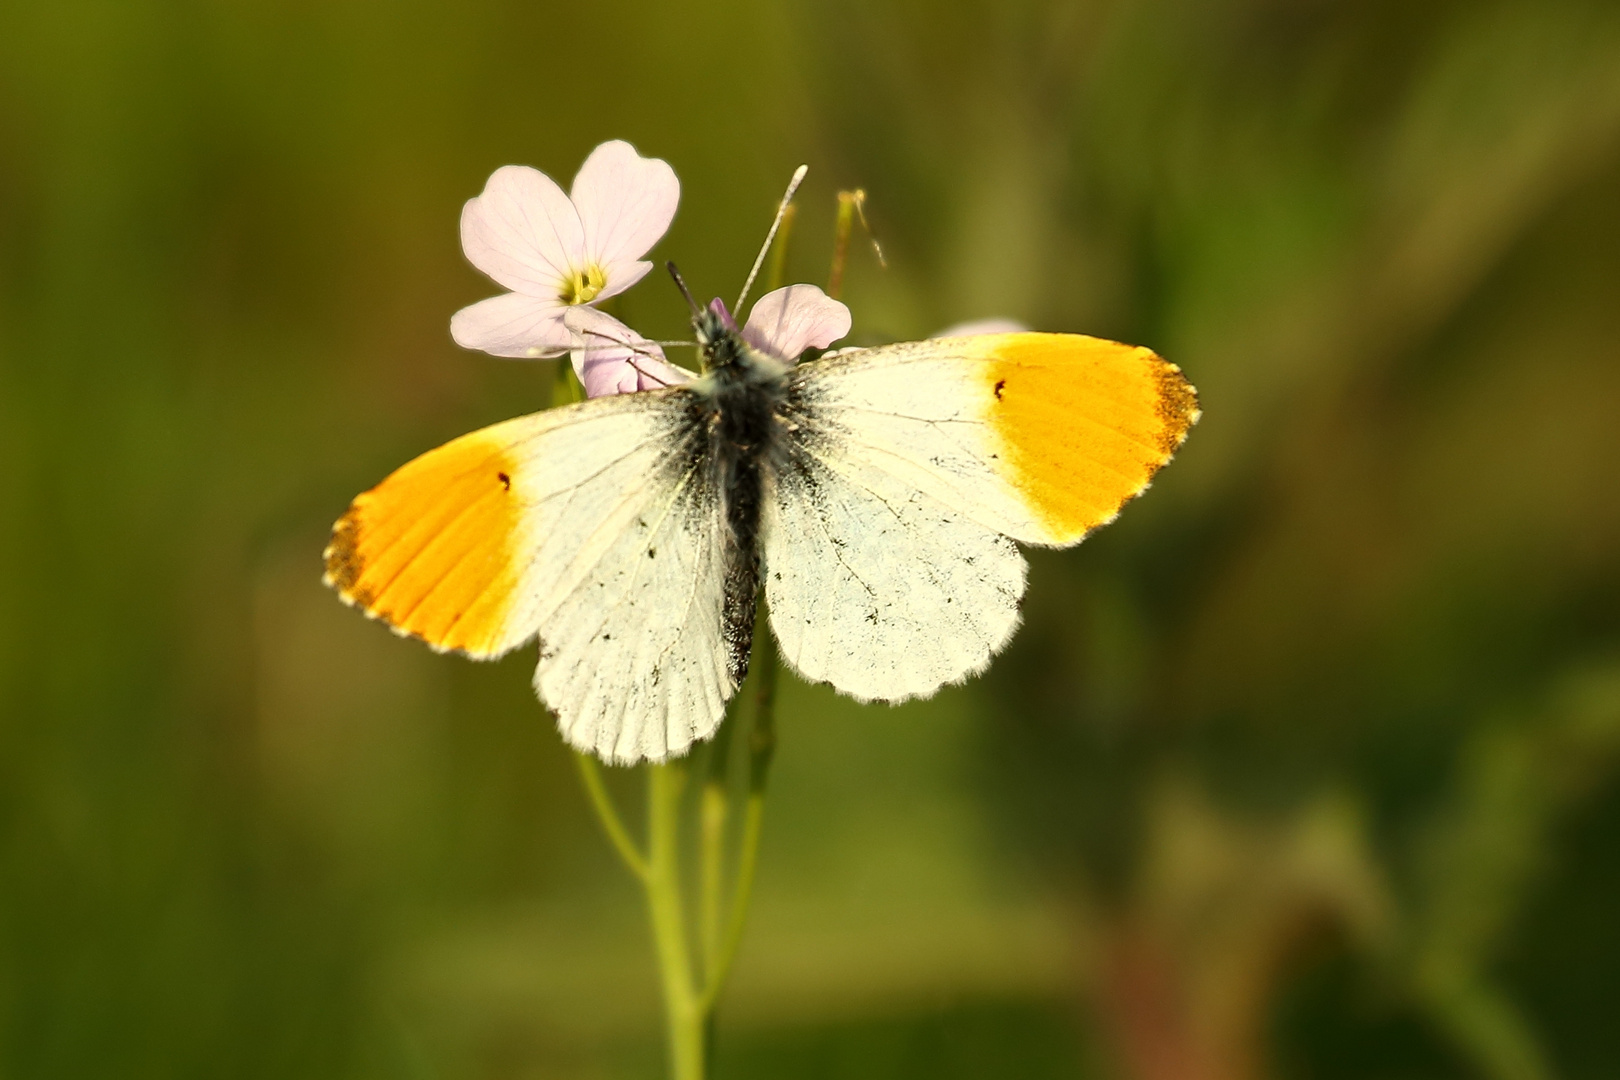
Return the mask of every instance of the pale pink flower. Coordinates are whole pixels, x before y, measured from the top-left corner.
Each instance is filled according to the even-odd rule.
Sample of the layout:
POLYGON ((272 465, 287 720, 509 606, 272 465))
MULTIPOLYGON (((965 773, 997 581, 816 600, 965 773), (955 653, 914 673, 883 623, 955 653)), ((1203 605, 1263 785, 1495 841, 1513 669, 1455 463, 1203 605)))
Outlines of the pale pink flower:
POLYGON ((511 291, 459 310, 451 321, 452 336, 459 345, 507 357, 553 357, 571 349, 572 337, 562 318, 570 308, 600 302, 631 287, 651 269, 652 263, 640 259, 666 232, 679 202, 679 182, 666 161, 641 157, 629 143, 618 140, 601 143, 581 166, 568 196, 545 174, 526 166, 504 166, 491 175, 482 194, 465 204, 460 225, 464 252, 470 263, 511 291))
MULTIPOLYGON (((605 313, 583 305, 568 309, 562 318, 571 337, 570 356, 588 397, 642 391, 692 380, 692 374, 667 362, 660 346, 605 313)), ((807 348, 823 348, 847 334, 852 321, 847 307, 813 285, 799 284, 772 291, 757 301, 740 333, 751 346, 792 365, 807 348)), ((735 325, 721 300, 712 305, 734 330, 735 325)))
POLYGON ((576 306, 564 312, 563 321, 572 338, 570 352, 573 366, 589 398, 653 389, 689 381, 692 374, 668 364, 660 346, 606 313, 587 306, 576 306))
POLYGON ((1027 332, 1030 328, 1019 321, 1007 318, 986 318, 957 323, 930 336, 934 338, 961 337, 1005 333, 1027 332))
POLYGON ((809 348, 824 348, 848 334, 851 327, 851 316, 848 308, 812 284, 794 284, 767 293, 756 302, 741 333, 745 341, 757 349, 791 364, 809 348))

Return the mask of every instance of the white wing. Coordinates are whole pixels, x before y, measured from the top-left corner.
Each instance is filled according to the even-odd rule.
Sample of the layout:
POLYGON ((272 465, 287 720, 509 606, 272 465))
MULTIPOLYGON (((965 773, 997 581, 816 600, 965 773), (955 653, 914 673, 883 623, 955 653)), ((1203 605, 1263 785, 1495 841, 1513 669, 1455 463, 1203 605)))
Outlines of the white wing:
POLYGON ((542 596, 539 629, 541 645, 535 684, 540 697, 557 712, 562 733, 571 744, 622 764, 677 755, 715 731, 741 674, 730 671, 730 651, 723 636, 724 551, 722 515, 712 480, 690 445, 665 445, 660 450, 668 458, 645 462, 654 481, 628 493, 581 547, 569 572, 542 596))
POLYGON ((485 657, 502 654, 538 634, 542 647, 534 685, 570 744, 613 761, 663 760, 713 732, 736 685, 721 619, 724 580, 721 507, 700 448, 706 433, 693 421, 692 390, 672 390, 607 397, 506 422, 462 437, 411 462, 357 500, 336 527, 327 555, 328 580, 348 602, 433 646, 485 657))
POLYGON ((1026 563, 1011 540, 862 458, 830 443, 792 453, 777 471, 766 500, 762 525, 767 595, 772 625, 785 661, 808 680, 828 682, 860 700, 898 701, 927 694, 982 670, 1014 633, 1026 575, 1026 563))
POLYGON ((1197 416, 1196 397, 1177 369, 1147 350, 1076 335, 1020 333, 925 341, 850 352, 802 366, 790 375, 780 443, 762 525, 767 595, 772 623, 786 660, 802 673, 860 698, 893 701, 923 695, 982 670, 1015 630, 1027 567, 1012 540, 1058 546, 1073 544, 1114 516, 1170 457, 1197 416))

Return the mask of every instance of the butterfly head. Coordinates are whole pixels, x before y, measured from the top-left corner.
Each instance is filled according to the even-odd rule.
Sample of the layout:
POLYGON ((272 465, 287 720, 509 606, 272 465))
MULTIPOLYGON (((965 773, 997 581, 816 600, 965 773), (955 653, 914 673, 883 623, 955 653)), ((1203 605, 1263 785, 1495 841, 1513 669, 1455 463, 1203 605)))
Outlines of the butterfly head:
POLYGON ((746 339, 723 301, 716 297, 706 308, 697 304, 673 263, 668 263, 667 267, 691 309, 693 325, 705 372, 715 372, 748 382, 778 378, 787 369, 781 361, 762 352, 746 339))
POLYGON ((740 366, 748 349, 733 318, 723 302, 717 298, 707 307, 699 310, 694 314, 693 323, 699 347, 704 359, 706 369, 734 368, 740 366))

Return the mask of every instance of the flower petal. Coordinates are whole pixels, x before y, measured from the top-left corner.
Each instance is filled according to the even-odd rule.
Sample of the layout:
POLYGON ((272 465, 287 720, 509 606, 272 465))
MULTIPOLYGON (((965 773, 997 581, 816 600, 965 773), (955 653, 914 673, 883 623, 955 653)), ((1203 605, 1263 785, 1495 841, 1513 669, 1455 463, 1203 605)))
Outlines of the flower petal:
POLYGON ((1029 326, 1015 319, 995 317, 957 323, 935 333, 930 338, 963 337, 1002 333, 1028 332, 1029 326))
POLYGON ((589 397, 647 390, 689 381, 690 376, 667 363, 661 348, 613 317, 593 308, 577 306, 566 310, 564 321, 572 337, 571 357, 574 368, 589 397))
POLYGON ((503 166, 491 175, 482 194, 465 203, 460 224, 464 254, 473 265, 508 289, 535 297, 558 298, 571 269, 585 265, 584 231, 574 205, 555 182, 539 171, 525 166, 503 166))
POLYGON ((561 318, 567 309, 559 300, 538 298, 518 293, 506 293, 463 308, 451 318, 451 335, 458 345, 500 356, 530 358, 556 356, 568 350, 572 339, 561 318))
POLYGON ((793 363, 808 347, 824 348, 848 333, 851 326, 850 310, 840 302, 825 295, 818 287, 808 284, 795 284, 767 293, 756 302, 742 332, 744 339, 756 348, 793 363))
POLYGON ((583 227, 584 245, 589 259, 598 264, 639 259, 666 233, 676 211, 681 188, 672 168, 663 160, 642 158, 628 142, 615 140, 600 144, 585 161, 574 180, 571 195, 583 227))
POLYGON ((740 333, 734 318, 721 298, 715 296, 708 305, 708 310, 719 317, 725 327, 734 333, 740 333))
POLYGON ((593 298, 592 303, 599 303, 626 290, 638 282, 652 269, 654 264, 649 261, 634 261, 626 260, 608 263, 602 266, 605 282, 600 292, 593 298))

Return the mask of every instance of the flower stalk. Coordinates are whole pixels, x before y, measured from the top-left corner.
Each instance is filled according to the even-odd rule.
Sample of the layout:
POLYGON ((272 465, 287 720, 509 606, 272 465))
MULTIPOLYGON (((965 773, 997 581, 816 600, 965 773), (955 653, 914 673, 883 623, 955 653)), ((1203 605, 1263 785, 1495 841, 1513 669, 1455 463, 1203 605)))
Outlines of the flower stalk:
POLYGON ((648 843, 647 874, 643 883, 663 988, 671 1080, 702 1080, 705 1070, 706 996, 694 982, 682 895, 679 833, 681 797, 685 784, 687 766, 679 762, 648 764, 648 843))
POLYGON ((770 633, 759 634, 752 665, 755 675, 752 716, 746 718, 748 755, 745 800, 734 852, 728 861, 726 842, 731 832, 730 750, 744 719, 736 705, 749 699, 739 694, 704 763, 703 784, 695 799, 686 798, 693 767, 684 760, 646 765, 646 848, 633 839, 616 807, 593 756, 576 752, 576 761, 590 804, 616 853, 642 887, 662 985, 670 1080, 703 1080, 714 1013, 742 940, 753 886, 762 831, 765 788, 776 744, 774 712, 779 661, 770 633), (698 840, 696 950, 687 905, 682 843, 684 811, 696 804, 698 840))
MULTIPOLYGON (((732 900, 730 906, 731 919, 724 938, 717 938, 707 963, 708 979, 705 1001, 707 1009, 712 1010, 740 946, 752 893, 762 828, 766 782, 776 747, 774 716, 776 688, 780 665, 774 638, 767 632, 759 636, 754 661, 757 678, 754 715, 749 734, 749 774, 732 900)), ((767 615, 763 601, 760 608, 760 626, 767 615)))
POLYGON ((628 869, 645 885, 650 875, 649 858, 639 848, 624 825, 600 774, 600 768, 594 756, 574 749, 574 755, 581 777, 582 783, 607 837, 628 869))
POLYGON ((841 296, 848 256, 849 244, 857 218, 867 235, 880 266, 886 265, 881 247, 872 231, 864 211, 867 193, 862 189, 839 191, 833 253, 826 295, 835 300, 841 296))

